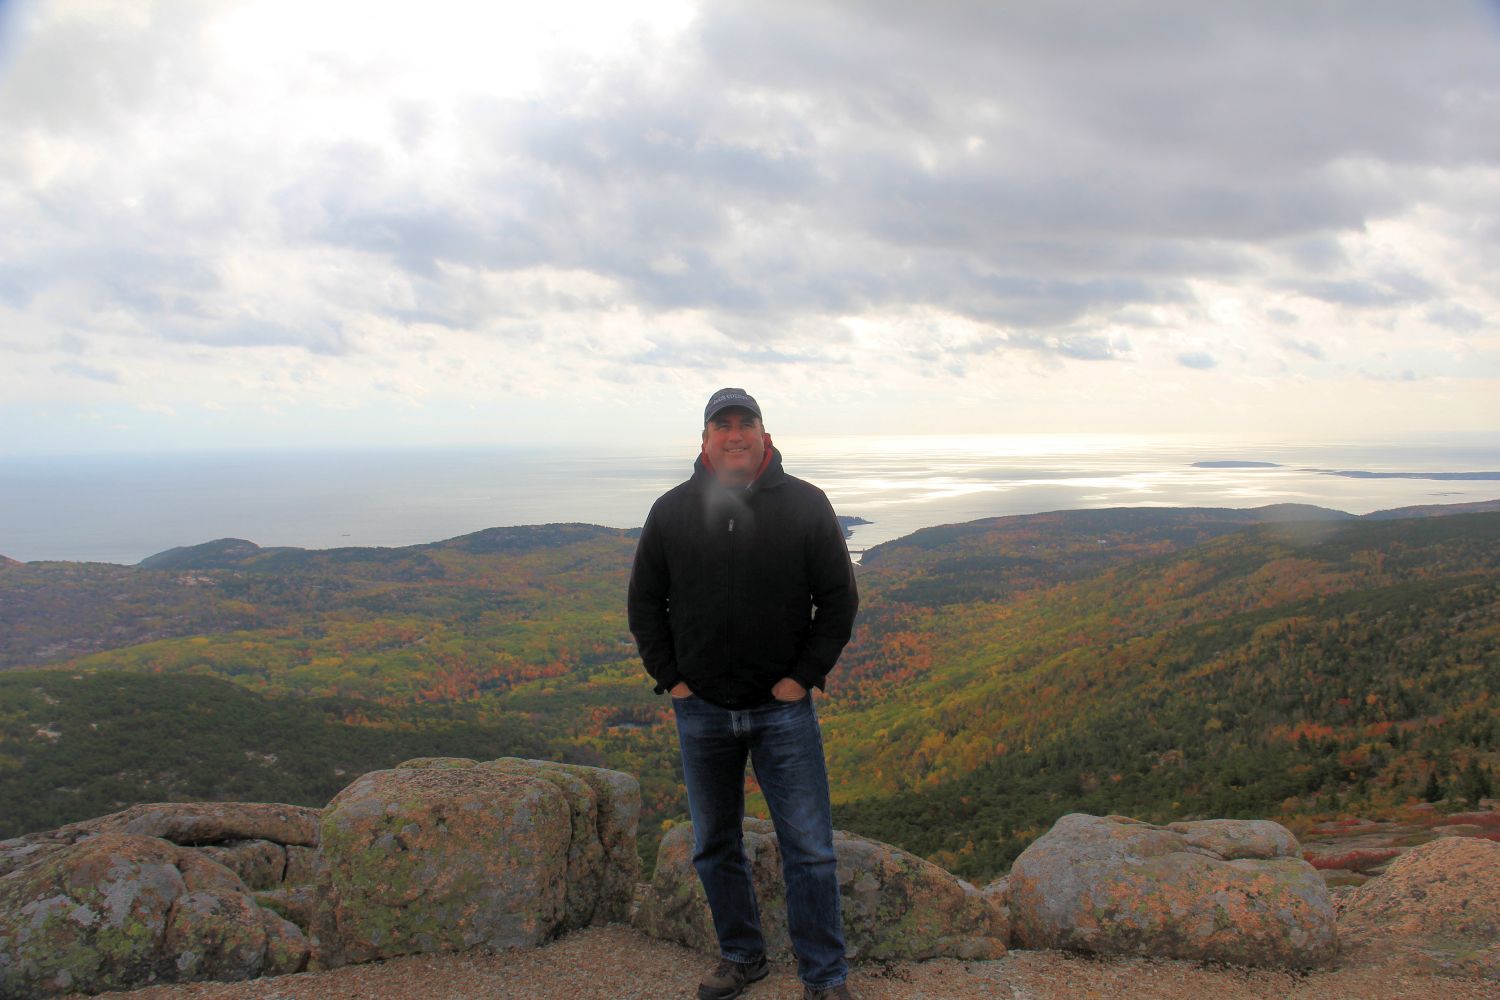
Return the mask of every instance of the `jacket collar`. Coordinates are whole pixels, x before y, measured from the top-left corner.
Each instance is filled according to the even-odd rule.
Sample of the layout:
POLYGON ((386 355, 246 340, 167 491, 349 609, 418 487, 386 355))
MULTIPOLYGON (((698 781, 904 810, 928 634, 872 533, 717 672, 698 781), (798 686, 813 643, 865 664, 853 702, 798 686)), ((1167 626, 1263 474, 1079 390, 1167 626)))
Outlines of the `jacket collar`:
MULTIPOLYGON (((767 455, 760 473, 744 490, 749 493, 779 486, 786 478, 782 463, 782 455, 770 441, 767 434, 767 455)), ((712 467, 701 450, 694 463, 692 476, 690 481, 699 491, 712 487, 719 487, 712 467)))

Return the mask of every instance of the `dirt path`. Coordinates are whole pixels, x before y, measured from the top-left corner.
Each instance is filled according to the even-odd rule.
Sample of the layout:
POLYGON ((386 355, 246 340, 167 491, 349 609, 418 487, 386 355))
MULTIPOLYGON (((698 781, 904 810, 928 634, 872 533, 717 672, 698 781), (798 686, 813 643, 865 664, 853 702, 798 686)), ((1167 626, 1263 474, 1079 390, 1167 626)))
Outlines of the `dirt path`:
MULTIPOLYGON (((698 976, 710 962, 703 955, 646 937, 624 926, 611 926, 578 932, 540 948, 495 954, 420 956, 337 970, 241 982, 162 986, 106 996, 139 1000, 446 1000, 671 1000, 694 997, 698 976)), ((1054 952, 1016 951, 998 961, 966 962, 951 960, 857 966, 851 981, 865 1000, 1174 1000, 1439 1000, 1496 1000, 1500 983, 1418 975, 1385 966, 1360 963, 1329 972, 1305 974, 1206 967, 1191 963, 1129 959, 1097 960, 1054 952)), ((799 1000, 802 992, 790 965, 774 967, 771 977, 748 990, 745 1000, 799 1000)))

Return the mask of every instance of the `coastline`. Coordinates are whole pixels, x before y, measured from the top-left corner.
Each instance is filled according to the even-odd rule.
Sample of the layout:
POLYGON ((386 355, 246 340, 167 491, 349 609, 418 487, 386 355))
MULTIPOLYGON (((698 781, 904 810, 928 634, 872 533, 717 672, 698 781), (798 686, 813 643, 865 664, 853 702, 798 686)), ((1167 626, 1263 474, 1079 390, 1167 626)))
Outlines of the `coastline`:
MULTIPOLYGON (((167 549, 231 536, 267 547, 394 547, 431 542, 497 526, 571 522, 630 529, 640 526, 653 499, 685 476, 689 459, 671 450, 616 454, 528 449, 24 457, 0 460, 0 554, 18 561, 104 562, 127 566, 167 549)), ((1500 468, 1500 445, 1409 446, 1214 443, 1205 439, 1013 436, 1009 437, 791 440, 782 443, 789 471, 824 488, 839 514, 866 522, 852 525, 851 547, 868 548, 927 527, 1016 514, 1132 506, 1249 508, 1278 503, 1312 504, 1355 514, 1421 504, 1480 501, 1500 497, 1500 483, 1483 470, 1500 468)))

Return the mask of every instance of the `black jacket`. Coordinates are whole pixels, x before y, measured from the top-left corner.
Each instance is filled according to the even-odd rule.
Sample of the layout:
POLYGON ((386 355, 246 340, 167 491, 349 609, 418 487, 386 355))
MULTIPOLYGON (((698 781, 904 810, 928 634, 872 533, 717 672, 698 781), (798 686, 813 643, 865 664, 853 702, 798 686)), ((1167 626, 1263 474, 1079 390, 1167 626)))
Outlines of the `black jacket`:
POLYGON ((629 586, 628 622, 643 661, 660 694, 684 680, 696 695, 725 708, 738 709, 769 702, 775 682, 790 676, 808 688, 821 687, 851 634, 858 605, 856 584, 842 530, 825 495, 813 485, 784 473, 780 453, 773 448, 771 461, 754 483, 743 489, 723 488, 699 456, 692 478, 661 496, 651 508, 638 543, 629 586))

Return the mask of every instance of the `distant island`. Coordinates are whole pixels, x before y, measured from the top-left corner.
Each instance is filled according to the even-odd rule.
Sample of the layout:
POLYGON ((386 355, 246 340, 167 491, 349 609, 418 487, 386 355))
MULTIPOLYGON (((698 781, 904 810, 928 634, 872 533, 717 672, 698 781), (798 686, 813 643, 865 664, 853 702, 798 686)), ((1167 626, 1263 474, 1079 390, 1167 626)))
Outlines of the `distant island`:
POLYGON ((1266 462, 1229 460, 1221 461, 1204 461, 1192 463, 1192 467, 1199 468, 1227 469, 1234 468, 1281 468, 1281 464, 1266 462))

